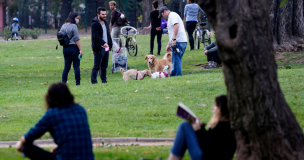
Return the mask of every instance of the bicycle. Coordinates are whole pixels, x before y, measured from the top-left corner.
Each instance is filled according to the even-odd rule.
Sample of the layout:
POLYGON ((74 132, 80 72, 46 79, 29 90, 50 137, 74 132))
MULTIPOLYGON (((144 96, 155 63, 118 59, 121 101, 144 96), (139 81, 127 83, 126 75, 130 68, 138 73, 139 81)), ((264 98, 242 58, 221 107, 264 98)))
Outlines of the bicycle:
MULTIPOLYGON (((203 43, 205 48, 206 44, 210 45, 211 43, 211 36, 209 30, 203 26, 206 26, 207 22, 202 22, 203 21, 198 21, 196 29, 194 31, 194 37, 195 49, 199 49, 200 47, 200 43, 203 43), (202 27, 202 28, 200 27, 201 25, 202 27)), ((206 21, 208 20, 207 19, 205 15, 202 19, 206 19, 206 21)))
POLYGON ((126 26, 121 28, 121 35, 125 37, 126 41, 126 45, 125 45, 127 49, 130 56, 135 57, 137 54, 138 46, 137 48, 136 36, 138 33, 138 32, 134 27, 128 26, 126 26), (135 37, 135 38, 133 37, 134 35, 135 37))

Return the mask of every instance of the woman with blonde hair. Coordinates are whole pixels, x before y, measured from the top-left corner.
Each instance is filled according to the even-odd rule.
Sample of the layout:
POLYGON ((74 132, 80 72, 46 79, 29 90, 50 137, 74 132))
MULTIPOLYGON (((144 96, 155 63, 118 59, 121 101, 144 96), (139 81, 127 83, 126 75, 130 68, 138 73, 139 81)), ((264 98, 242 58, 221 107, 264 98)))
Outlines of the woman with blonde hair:
POLYGON ((227 105, 227 95, 221 95, 215 98, 215 104, 212 108, 213 115, 209 122, 207 126, 208 130, 205 130, 205 124, 201 122, 197 122, 193 123, 185 122, 181 123, 177 131, 173 146, 172 146, 170 155, 168 160, 178 160, 182 158, 187 148, 192 160, 230 160, 232 159, 236 149, 236 142, 233 130, 231 129, 229 119, 229 113, 227 105))

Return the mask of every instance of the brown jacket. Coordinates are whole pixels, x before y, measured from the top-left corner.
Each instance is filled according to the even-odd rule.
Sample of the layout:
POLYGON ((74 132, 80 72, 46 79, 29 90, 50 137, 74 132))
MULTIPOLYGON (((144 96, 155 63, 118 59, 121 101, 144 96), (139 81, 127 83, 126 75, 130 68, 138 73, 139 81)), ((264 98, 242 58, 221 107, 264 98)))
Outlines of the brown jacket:
POLYGON ((111 15, 111 20, 110 20, 112 27, 117 27, 118 25, 117 26, 117 21, 119 17, 119 13, 117 11, 119 10, 115 8, 115 9, 112 10, 111 15))

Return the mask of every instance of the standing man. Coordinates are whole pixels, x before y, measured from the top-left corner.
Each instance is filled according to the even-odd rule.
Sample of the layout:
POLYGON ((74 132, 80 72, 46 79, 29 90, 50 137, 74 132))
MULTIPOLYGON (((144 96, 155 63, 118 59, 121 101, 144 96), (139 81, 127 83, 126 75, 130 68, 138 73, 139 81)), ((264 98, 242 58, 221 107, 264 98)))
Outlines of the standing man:
POLYGON ((185 6, 184 13, 184 19, 186 22, 186 28, 188 33, 190 45, 190 50, 194 50, 194 44, 193 33, 196 27, 197 23, 198 19, 197 21, 198 12, 201 12, 199 13, 204 14, 204 12, 200 7, 198 4, 194 3, 196 1, 194 0, 188 0, 188 4, 185 6))
POLYGON ((187 37, 185 31, 184 25, 182 20, 178 14, 174 12, 171 12, 168 8, 164 6, 159 11, 159 16, 168 21, 167 24, 169 36, 169 41, 167 46, 166 49, 167 52, 172 51, 172 69, 170 77, 171 76, 182 76, 182 58, 184 53, 187 46, 187 37))
POLYGON ((119 12, 120 12, 116 7, 116 2, 114 1, 110 1, 109 4, 111 11, 112 9, 111 16, 111 25, 112 29, 111 34, 112 38, 120 38, 120 31, 122 26, 119 26, 117 23, 118 18, 119 20, 119 12))
POLYGON ((100 76, 102 83, 107 83, 106 69, 108 66, 109 54, 109 50, 111 50, 112 46, 112 41, 110 33, 108 21, 107 23, 106 18, 106 9, 102 7, 98 7, 97 12, 97 17, 95 17, 92 21, 91 29, 92 31, 91 37, 92 43, 92 48, 94 55, 94 63, 91 74, 91 83, 96 85, 97 81, 97 75, 99 70, 101 70, 100 76))

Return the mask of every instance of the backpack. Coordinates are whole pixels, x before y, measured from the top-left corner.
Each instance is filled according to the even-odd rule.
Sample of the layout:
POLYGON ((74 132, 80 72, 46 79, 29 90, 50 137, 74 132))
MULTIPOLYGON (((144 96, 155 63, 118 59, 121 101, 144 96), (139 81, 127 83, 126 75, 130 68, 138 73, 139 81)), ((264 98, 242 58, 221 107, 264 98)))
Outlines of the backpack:
POLYGON ((118 18, 116 22, 116 23, 118 26, 122 26, 126 24, 128 22, 127 19, 126 15, 125 14, 120 11, 122 10, 116 9, 116 11, 118 14, 118 18))
MULTIPOLYGON (((57 38, 61 46, 65 46, 68 45, 70 40, 71 40, 73 36, 71 36, 71 38, 69 38, 66 31, 64 30, 62 30, 57 33, 57 38)), ((66 29, 68 25, 66 25, 65 29, 66 29)))

